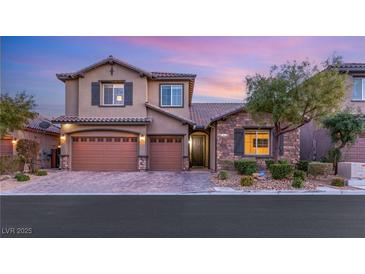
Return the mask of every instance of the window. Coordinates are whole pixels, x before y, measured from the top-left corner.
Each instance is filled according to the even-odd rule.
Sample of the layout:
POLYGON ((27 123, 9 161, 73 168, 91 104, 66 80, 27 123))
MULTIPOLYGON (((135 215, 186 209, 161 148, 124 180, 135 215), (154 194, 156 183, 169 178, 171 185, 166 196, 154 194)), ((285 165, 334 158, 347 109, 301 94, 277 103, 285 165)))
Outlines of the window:
POLYGON ((164 107, 182 107, 183 105, 183 85, 161 85, 160 90, 160 105, 164 107))
POLYGON ((122 84, 104 84, 103 87, 103 105, 124 105, 124 85, 122 84))
POLYGON ((354 78, 353 81, 352 96, 352 100, 358 100, 365 101, 365 78, 354 78))
POLYGON ((268 130, 245 130, 244 133, 244 154, 249 155, 269 155, 270 153, 270 131, 268 130))

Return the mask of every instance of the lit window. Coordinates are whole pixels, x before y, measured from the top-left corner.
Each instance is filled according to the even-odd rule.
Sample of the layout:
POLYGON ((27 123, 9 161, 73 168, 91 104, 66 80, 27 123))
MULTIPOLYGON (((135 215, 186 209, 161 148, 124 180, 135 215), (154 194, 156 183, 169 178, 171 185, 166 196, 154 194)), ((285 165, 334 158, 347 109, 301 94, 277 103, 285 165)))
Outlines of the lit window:
POLYGON ((182 107, 183 103, 183 85, 161 85, 160 90, 160 105, 164 107, 182 107))
POLYGON ((268 130, 245 130, 244 135, 244 153, 247 155, 269 155, 270 153, 270 131, 268 130))
POLYGON ((103 87, 103 104, 106 105, 124 105, 124 85, 122 84, 104 84, 103 87))

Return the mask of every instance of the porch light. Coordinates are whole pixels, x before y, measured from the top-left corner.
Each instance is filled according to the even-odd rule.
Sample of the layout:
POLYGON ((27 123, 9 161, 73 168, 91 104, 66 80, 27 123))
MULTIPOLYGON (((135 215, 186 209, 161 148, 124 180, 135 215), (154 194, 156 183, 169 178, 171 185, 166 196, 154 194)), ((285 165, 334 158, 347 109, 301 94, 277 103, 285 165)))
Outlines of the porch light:
POLYGON ((191 136, 188 141, 188 144, 191 145, 192 143, 191 136))
POLYGON ((17 144, 17 139, 15 137, 12 141, 12 144, 15 145, 17 144))
POLYGON ((65 134, 62 134, 60 137, 60 141, 61 143, 65 142, 66 138, 65 134))
POLYGON ((227 137, 229 135, 225 133, 222 133, 218 135, 221 137, 227 137))
POLYGON ((144 144, 145 142, 145 135, 141 134, 139 138, 141 144, 144 144))
POLYGON ((65 124, 62 126, 66 129, 70 128, 71 126, 71 124, 65 124))

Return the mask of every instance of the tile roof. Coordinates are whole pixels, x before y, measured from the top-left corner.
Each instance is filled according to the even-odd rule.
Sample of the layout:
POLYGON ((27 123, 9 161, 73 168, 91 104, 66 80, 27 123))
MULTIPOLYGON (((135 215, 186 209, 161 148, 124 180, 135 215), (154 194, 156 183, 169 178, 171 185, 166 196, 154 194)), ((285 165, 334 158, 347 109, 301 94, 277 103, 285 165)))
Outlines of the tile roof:
POLYGON ((46 133, 56 134, 60 134, 60 128, 52 123, 51 120, 43 116, 39 115, 34 119, 29 121, 27 125, 26 124, 26 129, 33 130, 46 133))
POLYGON ((60 116, 52 120, 53 122, 58 123, 85 123, 89 124, 94 123, 105 123, 126 124, 147 124, 151 122, 151 118, 147 117, 86 117, 66 116, 60 116))
POLYGON ((146 102, 146 107, 158 112, 162 113, 173 118, 185 123, 189 124, 190 125, 195 125, 195 122, 191 120, 180 116, 169 112, 157 106, 147 103, 146 102))
POLYGON ((243 103, 192 103, 190 109, 190 113, 191 119, 195 122, 197 127, 203 128, 209 125, 213 121, 217 120, 221 117, 231 114, 235 112, 243 109, 243 103))
POLYGON ((340 65, 339 70, 345 72, 365 72, 365 63, 344 63, 340 65))
POLYGON ((191 79, 189 78, 194 79, 196 76, 196 74, 180 73, 162 72, 151 72, 152 76, 152 78, 166 78, 171 79, 169 78, 177 79, 175 78, 191 79))

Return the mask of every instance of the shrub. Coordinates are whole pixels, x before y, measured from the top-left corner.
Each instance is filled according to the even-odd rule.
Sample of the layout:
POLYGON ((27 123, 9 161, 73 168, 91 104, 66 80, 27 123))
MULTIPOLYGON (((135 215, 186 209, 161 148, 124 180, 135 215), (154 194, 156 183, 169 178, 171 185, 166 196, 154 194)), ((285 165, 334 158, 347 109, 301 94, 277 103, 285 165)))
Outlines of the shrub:
POLYGON ((30 180, 30 177, 27 175, 23 173, 18 173, 15 175, 15 179, 18 181, 26 181, 30 180))
POLYGON ((314 177, 322 175, 326 176, 332 173, 333 168, 333 164, 331 163, 314 162, 310 162, 308 165, 308 174, 314 176, 314 177))
POLYGON ((265 161, 266 167, 269 171, 271 166, 271 165, 275 163, 273 159, 268 159, 266 160, 265 161))
POLYGON ((308 171, 308 167, 309 161, 305 160, 300 160, 297 164, 297 169, 306 172, 308 171))
POLYGON ((241 187, 242 186, 252 186, 253 184, 253 177, 249 175, 244 175, 246 176, 242 176, 240 180, 241 187))
POLYGON ((304 180, 302 178, 298 177, 294 177, 292 183, 292 187, 297 188, 303 188, 304 186, 304 180))
POLYGON ((300 178, 304 181, 306 178, 306 173, 304 171, 300 170, 294 170, 293 177, 296 178, 300 178))
POLYGON ((44 176, 48 175, 48 172, 45 170, 37 170, 35 173, 36 176, 44 176))
POLYGON ((17 143, 16 150, 19 157, 25 164, 30 164, 32 171, 34 171, 37 158, 39 149, 39 144, 36 142, 32 140, 24 139, 20 139, 17 143))
POLYGON ((332 179, 331 184, 333 186, 340 187, 344 187, 346 184, 346 180, 344 178, 340 177, 336 177, 332 179))
POLYGON ((274 164, 272 165, 271 166, 271 170, 272 178, 275 179, 283 179, 288 178, 292 175, 294 168, 292 165, 288 164, 274 164))
POLYGON ((256 160, 252 159, 241 159, 234 162, 235 169, 241 174, 247 175, 251 175, 257 171, 257 165, 256 160))
POLYGON ((289 161, 286 159, 281 159, 277 161, 279 162, 277 163, 282 164, 289 164, 289 161))
POLYGON ((220 180, 224 180, 228 179, 228 172, 224 170, 223 170, 218 173, 218 177, 220 180))
POLYGON ((22 169, 22 165, 21 161, 18 157, 12 156, 1 156, 0 159, 0 174, 11 174, 17 171, 21 171, 22 169))

